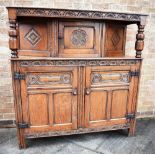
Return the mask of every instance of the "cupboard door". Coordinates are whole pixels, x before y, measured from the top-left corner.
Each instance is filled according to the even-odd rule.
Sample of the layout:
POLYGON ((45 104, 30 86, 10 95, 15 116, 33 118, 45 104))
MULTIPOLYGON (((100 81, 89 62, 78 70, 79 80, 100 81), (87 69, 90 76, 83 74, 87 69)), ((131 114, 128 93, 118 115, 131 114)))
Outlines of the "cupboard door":
POLYGON ((65 22, 61 21, 60 23, 59 21, 59 35, 58 33, 59 41, 59 56, 62 57, 87 57, 85 56, 94 57, 99 57, 101 53, 100 52, 100 48, 101 30, 101 24, 96 22, 81 21, 79 22, 71 21, 73 22, 65 22))
POLYGON ((77 128, 77 69, 72 67, 45 67, 43 70, 41 67, 37 67, 31 68, 27 67, 25 68, 21 68, 21 72, 25 75, 25 80, 21 80, 21 90, 22 90, 21 94, 22 102, 23 118, 24 122, 29 123, 29 128, 25 129, 25 133, 37 132, 41 132, 61 130, 69 130, 77 128))
POLYGON ((101 67, 87 67, 86 70, 86 79, 85 100, 85 126, 88 127, 93 127, 110 126, 116 124, 122 124, 127 123, 126 116, 127 115, 129 111, 129 107, 131 107, 132 102, 131 97, 132 99, 132 92, 133 84, 131 81, 130 73, 131 69, 130 66, 107 66, 101 67))

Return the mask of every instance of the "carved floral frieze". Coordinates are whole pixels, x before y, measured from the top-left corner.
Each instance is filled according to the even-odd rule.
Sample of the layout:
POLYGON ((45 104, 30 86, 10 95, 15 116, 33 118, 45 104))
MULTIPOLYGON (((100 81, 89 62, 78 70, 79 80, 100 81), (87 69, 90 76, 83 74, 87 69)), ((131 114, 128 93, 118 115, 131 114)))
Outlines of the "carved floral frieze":
POLYGON ((117 66, 132 65, 136 64, 136 63, 141 60, 35 60, 31 61, 29 60, 27 61, 25 60, 20 62, 20 66, 24 67, 39 66, 117 66))
POLYGON ((78 18, 86 18, 103 19, 111 19, 118 20, 135 21, 140 22, 141 20, 141 15, 137 14, 120 13, 114 12, 107 12, 95 11, 77 10, 53 9, 49 9, 31 8, 17 8, 17 16, 38 16, 55 17, 61 17, 78 18))

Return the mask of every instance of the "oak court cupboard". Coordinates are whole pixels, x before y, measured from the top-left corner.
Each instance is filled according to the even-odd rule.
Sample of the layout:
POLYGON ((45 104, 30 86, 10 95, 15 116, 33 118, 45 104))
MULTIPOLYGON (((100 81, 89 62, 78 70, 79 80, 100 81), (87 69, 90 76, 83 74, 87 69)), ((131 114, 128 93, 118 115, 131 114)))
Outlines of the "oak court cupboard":
POLYGON ((59 9, 38 8, 8 7, 8 13, 10 26, 9 35, 9 44, 11 51, 11 62, 13 82, 14 100, 18 138, 20 148, 25 148, 26 144, 25 139, 31 138, 87 133, 111 130, 124 129, 128 129, 128 135, 134 135, 135 133, 137 98, 140 70, 142 61, 141 54, 144 44, 144 29, 147 15, 143 14, 138 14, 94 11, 59 9), (126 30, 128 24, 138 24, 138 29, 135 46, 136 57, 125 57, 126 30))

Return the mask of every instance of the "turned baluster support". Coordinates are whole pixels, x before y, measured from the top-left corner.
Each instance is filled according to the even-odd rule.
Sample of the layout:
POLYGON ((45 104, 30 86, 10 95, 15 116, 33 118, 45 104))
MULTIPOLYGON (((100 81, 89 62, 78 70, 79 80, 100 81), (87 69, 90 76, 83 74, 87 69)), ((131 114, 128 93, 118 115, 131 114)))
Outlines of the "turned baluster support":
POLYGON ((11 53, 11 57, 14 58, 18 57, 17 48, 18 50, 18 43, 17 39, 18 33, 17 28, 17 24, 15 19, 10 19, 9 21, 10 25, 9 36, 10 36, 9 41, 9 46, 12 52, 11 53))
POLYGON ((138 32, 136 36, 135 51, 136 49, 136 58, 141 58, 141 51, 143 50, 144 46, 144 36, 145 38, 144 33, 144 29, 145 25, 138 24, 138 32))

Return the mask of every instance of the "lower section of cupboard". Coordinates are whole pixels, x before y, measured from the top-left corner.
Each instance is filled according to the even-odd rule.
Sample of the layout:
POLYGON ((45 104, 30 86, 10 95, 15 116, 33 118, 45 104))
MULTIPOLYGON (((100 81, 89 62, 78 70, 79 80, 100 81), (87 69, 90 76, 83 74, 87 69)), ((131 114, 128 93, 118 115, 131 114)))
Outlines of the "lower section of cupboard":
POLYGON ((106 131, 119 130, 124 130, 127 135, 130 136, 134 136, 135 134, 135 125, 136 121, 134 118, 133 120, 128 122, 129 123, 120 124, 116 124, 108 126, 106 126, 95 128, 80 128, 76 130, 60 131, 56 131, 40 132, 24 133, 24 129, 19 129, 17 130, 18 134, 19 142, 19 147, 20 149, 25 148, 27 147, 26 140, 27 139, 31 139, 45 137, 51 137, 60 136, 80 134, 100 132, 106 131))
POLYGON ((19 145, 22 149, 26 147, 25 138, 31 138, 44 137, 64 135, 86 133, 122 129, 129 129, 129 134, 134 136, 135 130, 135 118, 137 101, 138 85, 141 61, 136 59, 128 60, 122 60, 123 64, 117 60, 99 60, 97 61, 87 60, 85 64, 80 62, 82 60, 72 60, 72 63, 61 65, 69 61, 66 60, 61 62, 58 60, 52 60, 12 61, 13 83, 15 102, 16 120, 18 129, 19 145))

